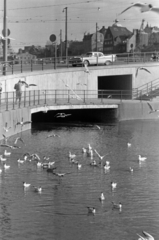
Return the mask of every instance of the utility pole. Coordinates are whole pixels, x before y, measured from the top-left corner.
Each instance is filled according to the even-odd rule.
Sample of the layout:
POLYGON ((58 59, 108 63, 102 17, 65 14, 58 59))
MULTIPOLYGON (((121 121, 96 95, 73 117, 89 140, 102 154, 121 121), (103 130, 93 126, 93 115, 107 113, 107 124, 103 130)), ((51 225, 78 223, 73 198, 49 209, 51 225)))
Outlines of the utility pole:
POLYGON ((62 30, 60 30, 60 50, 61 60, 62 62, 62 49, 63 51, 62 42, 62 30))
POLYGON ((7 59, 7 53, 8 39, 6 38, 7 36, 7 0, 4 0, 4 11, 3 26, 3 33, 4 37, 3 46, 3 58, 4 64, 3 71, 3 75, 6 75, 6 69, 7 65, 6 67, 7 59))
POLYGON ((98 32, 98 24, 96 22, 96 51, 98 51, 98 34, 97 36, 98 32))
POLYGON ((66 63, 67 63, 68 52, 68 48, 67 37, 67 12, 68 8, 66 6, 63 11, 65 10, 65 49, 66 63))

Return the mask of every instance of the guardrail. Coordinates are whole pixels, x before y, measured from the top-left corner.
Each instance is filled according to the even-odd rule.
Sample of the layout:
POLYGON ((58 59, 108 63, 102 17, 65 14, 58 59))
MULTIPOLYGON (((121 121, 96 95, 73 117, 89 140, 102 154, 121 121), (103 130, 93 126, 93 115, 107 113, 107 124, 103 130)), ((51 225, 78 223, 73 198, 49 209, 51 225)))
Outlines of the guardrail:
MULTIPOLYGON (((9 92, 1 93, 0 98, 0 112, 4 111, 13 110, 19 108, 31 107, 36 106, 63 105, 72 104, 70 105, 79 104, 100 104, 117 103, 122 101, 123 100, 147 100, 143 94, 142 96, 142 91, 138 91, 135 89, 131 91, 132 90, 97 90, 99 91, 91 90, 68 90, 64 89, 66 90, 31 90, 23 91, 22 94, 21 101, 16 104, 16 93, 14 92, 9 92)), ((153 97, 154 96, 149 96, 149 99, 153 97)))
MULTIPOLYGON (((30 72, 37 71, 41 70, 41 71, 50 69, 65 68, 72 67, 72 61, 73 57, 72 56, 67 58, 63 57, 57 57, 45 58, 30 60, 25 60, 27 59, 21 60, 23 61, 17 59, 10 61, 4 62, 0 62, 1 66, 1 71, 2 75, 11 74, 21 73, 29 71, 30 72)), ((130 53, 116 54, 116 59, 114 62, 113 58, 113 54, 111 63, 115 65, 127 64, 132 63, 141 63, 159 61, 158 53, 157 55, 152 58, 153 52, 147 52, 143 53, 130 53)), ((100 62, 98 57, 97 56, 95 65, 100 65, 100 62)))

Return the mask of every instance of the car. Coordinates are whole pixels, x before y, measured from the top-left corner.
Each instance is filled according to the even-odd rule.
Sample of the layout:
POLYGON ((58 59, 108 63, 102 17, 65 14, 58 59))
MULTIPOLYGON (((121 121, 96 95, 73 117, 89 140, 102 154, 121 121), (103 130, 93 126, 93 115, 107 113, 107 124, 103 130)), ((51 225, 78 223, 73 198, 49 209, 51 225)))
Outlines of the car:
POLYGON ((74 67, 78 65, 85 65, 87 66, 92 65, 96 65, 100 64, 109 65, 113 63, 116 59, 116 55, 115 54, 105 55, 101 52, 87 52, 86 54, 81 56, 72 58, 71 61, 73 67, 74 67))

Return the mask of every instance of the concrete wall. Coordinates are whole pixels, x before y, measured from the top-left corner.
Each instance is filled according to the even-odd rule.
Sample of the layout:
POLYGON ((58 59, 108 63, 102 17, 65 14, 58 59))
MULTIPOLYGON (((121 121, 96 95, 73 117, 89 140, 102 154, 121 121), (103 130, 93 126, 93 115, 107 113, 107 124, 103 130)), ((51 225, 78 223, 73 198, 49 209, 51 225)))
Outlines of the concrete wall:
MULTIPOLYGON (((84 72, 84 68, 69 68, 53 70, 32 72, 25 73, 0 77, 0 81, 2 84, 3 92, 10 92, 14 91, 14 84, 20 79, 25 81, 28 83, 33 83, 37 85, 36 87, 31 87, 27 90, 32 90, 55 89, 67 89, 65 83, 69 85, 69 87, 75 90, 85 89, 86 90, 97 90, 97 84, 98 76, 125 75, 132 75, 132 87, 137 88, 144 84, 149 82, 159 77, 158 73, 159 73, 158 69, 159 65, 158 63, 142 63, 138 64, 118 65, 107 66, 89 67, 90 73, 84 72), (136 78, 135 76, 137 68, 141 66, 147 68, 151 73, 151 74, 143 70, 138 70, 138 75, 136 78), (77 85, 78 81, 82 84, 87 84, 87 86, 83 85, 77 85)), ((23 89, 25 91, 25 86, 23 89)), ((120 77, 119 80, 120 82, 120 77)))

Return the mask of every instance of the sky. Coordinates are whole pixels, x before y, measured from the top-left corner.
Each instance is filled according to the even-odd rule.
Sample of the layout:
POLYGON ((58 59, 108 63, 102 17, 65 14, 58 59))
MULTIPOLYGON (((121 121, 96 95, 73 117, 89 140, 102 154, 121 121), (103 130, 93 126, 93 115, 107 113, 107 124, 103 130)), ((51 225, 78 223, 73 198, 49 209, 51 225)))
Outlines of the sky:
MULTIPOLYGON (((7 4, 7 24, 10 31, 10 37, 15 38, 15 41, 11 41, 12 48, 16 51, 20 48, 25 48, 23 47, 32 45, 39 46, 44 46, 52 34, 56 35, 57 43, 58 45, 60 42, 60 29, 62 32, 62 40, 65 41, 65 28, 66 6, 67 8, 67 40, 75 40, 82 41, 83 37, 85 33, 94 33, 96 30, 96 23, 98 24, 99 30, 103 26, 107 27, 112 25, 117 18, 120 24, 124 27, 128 28, 131 32, 134 29, 139 29, 143 18, 146 26, 147 22, 151 26, 159 26, 159 14, 152 12, 141 13, 138 7, 133 7, 120 15, 119 14, 126 8, 132 4, 132 0, 6 0, 7 4)), ((3 29, 4 5, 4 0, 0 0, 0 31, 4 30, 3 29)), ((149 0, 149 3, 159 8, 159 0, 149 0)))

